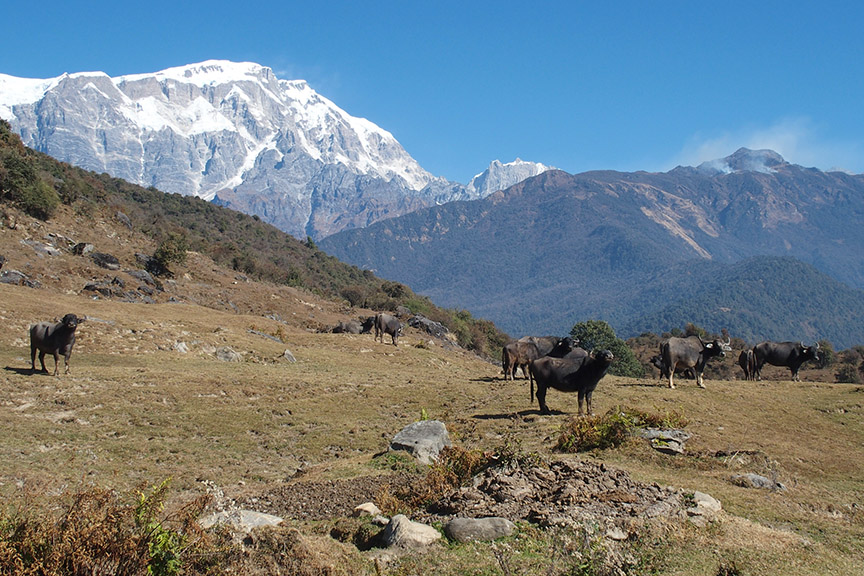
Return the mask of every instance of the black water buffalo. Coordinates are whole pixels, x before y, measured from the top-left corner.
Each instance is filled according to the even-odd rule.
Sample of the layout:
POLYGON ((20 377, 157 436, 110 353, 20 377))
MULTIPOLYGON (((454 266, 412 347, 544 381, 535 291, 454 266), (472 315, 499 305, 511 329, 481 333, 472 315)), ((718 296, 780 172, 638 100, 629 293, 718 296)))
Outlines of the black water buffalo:
POLYGON ((697 334, 684 338, 672 337, 660 344, 660 355, 667 371, 669 388, 674 388, 673 375, 679 368, 693 368, 698 386, 704 389, 703 378, 703 372, 708 359, 717 356, 724 357, 726 352, 731 350, 731 339, 725 343, 718 339, 705 343, 697 334))
MULTIPOLYGON (((664 379, 664 378, 668 379, 668 372, 665 363, 660 355, 655 355, 650 358, 649 362, 660 371, 659 378, 664 379)), ((677 367, 674 373, 683 377, 691 379, 695 379, 695 375, 692 368, 677 367)))
POLYGON ((800 381, 799 374, 799 369, 804 362, 810 360, 819 361, 819 342, 812 346, 805 346, 803 342, 783 342, 779 343, 766 341, 756 345, 753 349, 755 378, 761 379, 761 370, 765 363, 777 366, 784 366, 790 369, 793 381, 800 381))
POLYGON ((540 337, 529 336, 509 343, 502 348, 502 365, 505 379, 514 380, 517 368, 521 368, 524 376, 529 377, 528 368, 530 362, 544 356, 562 357, 573 349, 576 343, 571 337, 560 338, 552 336, 540 337))
POLYGON ((738 361, 739 366, 741 367, 744 373, 745 380, 755 380, 756 378, 755 359, 753 349, 746 349, 739 354, 738 361))
POLYGON ((534 389, 533 384, 535 379, 537 383, 537 398, 542 414, 548 414, 552 413, 545 402, 546 392, 550 387, 564 392, 578 392, 578 415, 583 415, 583 400, 586 404, 588 414, 592 414, 592 395, 598 383, 606 373, 614 358, 612 352, 608 350, 601 350, 592 355, 569 359, 565 358, 543 357, 532 362, 529 367, 531 374, 531 403, 533 404, 534 389))
POLYGON ((391 335, 393 345, 397 347, 398 338, 401 334, 403 329, 401 322, 393 316, 383 313, 375 315, 374 322, 375 335, 373 339, 377 340, 380 336, 380 340, 383 345, 383 339, 385 334, 391 335))
POLYGON ((66 314, 59 323, 41 322, 30 326, 31 370, 35 371, 35 358, 38 349, 42 371, 48 373, 44 360, 45 354, 49 353, 53 355, 55 362, 54 377, 59 374, 58 362, 60 353, 64 356, 65 374, 70 374, 70 359, 75 340, 75 333, 78 325, 85 321, 86 317, 80 319, 74 314, 66 314))

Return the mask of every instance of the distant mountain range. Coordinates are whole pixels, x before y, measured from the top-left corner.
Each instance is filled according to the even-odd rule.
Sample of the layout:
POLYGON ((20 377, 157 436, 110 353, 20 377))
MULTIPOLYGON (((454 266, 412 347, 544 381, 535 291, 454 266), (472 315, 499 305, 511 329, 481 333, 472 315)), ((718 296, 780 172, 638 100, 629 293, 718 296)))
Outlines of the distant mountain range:
POLYGON ((741 149, 731 156, 695 167, 679 167, 665 173, 595 171, 574 175, 551 170, 480 200, 445 204, 328 237, 318 245, 327 252, 386 278, 403 282, 442 305, 463 308, 491 320, 511 334, 565 333, 578 321, 590 318, 607 320, 624 337, 648 331, 662 333, 690 321, 717 332, 726 327, 734 335, 753 341, 764 339, 829 339, 842 347, 864 342, 864 176, 822 171, 790 164, 773 151, 741 149))
POLYGON ((341 230, 365 226, 378 220, 454 200, 477 199, 548 169, 543 165, 519 160, 504 165, 496 161, 466 185, 430 175, 408 154, 390 133, 363 118, 355 118, 316 92, 305 81, 278 79, 271 69, 257 64, 214 60, 152 73, 112 78, 101 72, 72 73, 49 79, 26 79, 0 74, 0 118, 7 119, 26 145, 70 164, 169 192, 197 196, 259 217, 298 238, 320 238, 341 230))

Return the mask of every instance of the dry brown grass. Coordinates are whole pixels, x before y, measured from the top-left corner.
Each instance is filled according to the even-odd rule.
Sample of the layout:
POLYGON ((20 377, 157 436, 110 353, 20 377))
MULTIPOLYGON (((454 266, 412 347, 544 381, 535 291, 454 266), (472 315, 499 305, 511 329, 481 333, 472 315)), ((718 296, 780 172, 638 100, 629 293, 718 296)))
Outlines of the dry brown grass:
MULTIPOLYGON (((204 493, 203 480, 212 481, 234 498, 254 496, 303 472, 302 479, 323 480, 383 473, 372 463, 396 432, 425 413, 446 423, 456 443, 467 451, 486 451, 517 442, 520 451, 552 455, 566 415, 543 416, 529 402, 527 381, 505 382, 499 378, 500 367, 429 341, 424 335, 409 329, 399 347, 374 342, 371 335, 320 334, 311 330, 364 314, 300 290, 246 282, 195 254, 155 305, 95 300, 79 293, 84 281, 113 275, 76 256, 39 256, 19 241, 43 237, 48 231, 75 236, 76 223, 59 219, 57 225, 32 223, 0 231, 0 249, 8 265, 40 278, 41 290, 0 284, 0 421, 4 422, 0 446, 0 495, 9 507, 34 489, 46 503, 70 491, 111 488, 121 494, 172 478, 169 502, 185 502, 204 493), (58 377, 30 373, 27 325, 68 312, 86 316, 72 359, 72 375, 58 377), (222 363, 210 353, 217 346, 230 346, 245 356, 242 363, 222 363), (281 357, 287 347, 297 359, 294 364, 281 357), (179 341, 190 346, 187 354, 174 349, 179 341), (282 337, 281 343, 249 331, 282 337)), ((864 476, 864 390, 860 386, 783 380, 755 382, 708 380, 703 391, 687 380, 671 391, 656 380, 605 377, 595 393, 595 410, 601 414, 616 406, 631 406, 646 412, 682 415, 692 436, 683 457, 662 456, 638 441, 587 456, 627 469, 636 479, 710 493, 722 502, 726 515, 713 529, 677 528, 650 545, 664 551, 662 574, 713 574, 724 561, 748 574, 854 574, 864 567, 864 476), (782 493, 733 486, 729 475, 746 471, 774 477, 789 488, 782 493)), ((526 526, 517 540, 504 545, 440 548, 428 563, 438 573, 497 573, 505 561, 501 551, 508 547, 511 573, 530 573, 532 554, 548 559, 554 538, 526 526)), ((80 240, 93 242, 131 267, 134 252, 148 249, 134 233, 96 222, 80 240)), ((575 397, 551 391, 550 403, 566 413, 575 413, 575 397)), ((321 529, 288 519, 306 535, 321 529)), ((281 550, 289 544, 264 540, 259 545, 281 550)), ((313 549, 331 541, 315 536, 313 549)))

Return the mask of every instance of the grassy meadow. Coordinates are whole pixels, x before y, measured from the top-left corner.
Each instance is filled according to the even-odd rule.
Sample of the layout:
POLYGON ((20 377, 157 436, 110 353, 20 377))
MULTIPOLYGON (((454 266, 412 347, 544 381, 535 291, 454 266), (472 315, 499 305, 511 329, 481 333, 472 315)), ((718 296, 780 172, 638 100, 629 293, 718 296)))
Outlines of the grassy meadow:
MULTIPOLYGON (((409 330, 398 347, 373 341, 372 335, 313 333, 303 324, 338 317, 340 311, 307 295, 270 287, 270 307, 287 321, 184 303, 131 304, 0 284, 0 363, 2 436, 0 440, 0 493, 6 506, 45 504, 66 492, 97 486, 127 494, 170 478, 169 504, 200 496, 207 480, 237 499, 265 492, 275 485, 381 474, 375 458, 401 428, 424 415, 445 421, 456 444, 469 449, 492 450, 505 444, 557 458, 590 458, 624 469, 638 480, 709 493, 724 504, 722 520, 702 530, 683 523, 644 546, 651 557, 650 574, 852 574, 864 570, 864 518, 860 503, 864 494, 864 388, 854 385, 774 380, 758 382, 708 380, 705 391, 686 380, 670 391, 657 379, 604 378, 594 396, 596 413, 620 406, 685 416, 692 436, 684 456, 655 453, 644 441, 631 441, 620 448, 578 455, 557 454, 553 450, 564 423, 576 413, 576 397, 550 390, 548 401, 555 414, 543 417, 529 402, 527 381, 504 382, 498 366, 409 330), (31 322, 61 316, 69 311, 89 318, 80 328, 70 375, 53 376, 30 372, 27 327, 31 322), (746 489, 729 482, 732 473, 756 472, 782 482, 786 491, 746 489), (212 350, 227 345, 243 355, 243 362, 221 362, 212 350), (282 355, 287 348, 297 360, 292 363, 282 355), (175 349, 183 341, 189 352, 175 349)), ((447 545, 420 559, 409 557, 387 566, 390 574, 407 574, 423 565, 440 574, 529 574, 540 565, 551 574, 566 573, 555 560, 556 535, 524 524, 514 539, 492 544, 447 545)), ((321 532, 322 526, 287 519, 302 531, 321 532)))

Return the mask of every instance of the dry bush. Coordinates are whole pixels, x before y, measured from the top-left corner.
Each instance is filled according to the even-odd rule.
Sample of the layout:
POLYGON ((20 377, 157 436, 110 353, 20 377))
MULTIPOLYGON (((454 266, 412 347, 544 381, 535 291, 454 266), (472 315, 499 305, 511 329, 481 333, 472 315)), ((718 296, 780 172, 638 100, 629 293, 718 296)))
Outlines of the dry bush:
POLYGON ((207 503, 207 497, 198 498, 171 516, 161 516, 167 487, 167 482, 152 489, 148 495, 140 491, 136 504, 123 503, 114 491, 95 488, 61 496, 65 502, 52 513, 42 514, 29 507, 0 512, 0 574, 37 574, 49 576, 89 574, 138 575, 142 574, 167 575, 180 574, 184 567, 189 574, 205 573, 219 551, 199 528, 195 520, 207 503))
POLYGON ((490 455, 476 450, 469 450, 455 446, 450 446, 441 451, 437 460, 424 476, 399 489, 393 490, 387 485, 376 495, 376 503, 385 514, 393 515, 427 507, 430 504, 444 497, 452 491, 468 482, 475 474, 488 467, 494 460, 490 455))
POLYGON ((652 414, 636 409, 616 406, 601 416, 578 417, 569 419, 563 426, 556 445, 557 450, 568 452, 582 452, 598 449, 605 449, 618 447, 631 437, 636 428, 652 427, 665 428, 683 428, 688 422, 682 411, 674 410, 670 412, 652 414))

